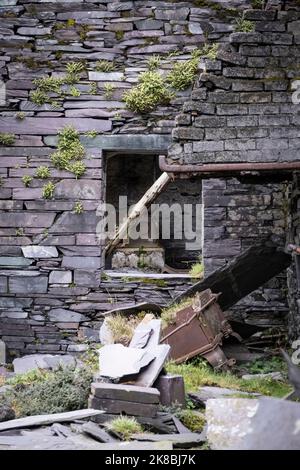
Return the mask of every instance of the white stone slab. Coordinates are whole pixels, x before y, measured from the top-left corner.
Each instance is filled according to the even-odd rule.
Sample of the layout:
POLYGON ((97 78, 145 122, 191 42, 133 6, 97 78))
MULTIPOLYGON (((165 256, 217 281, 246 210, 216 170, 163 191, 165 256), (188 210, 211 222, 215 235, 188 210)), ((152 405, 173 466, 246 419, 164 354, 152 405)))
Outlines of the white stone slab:
POLYGON ((28 246, 22 247, 22 251, 25 258, 57 258, 58 256, 58 252, 56 248, 56 247, 51 246, 47 246, 31 245, 32 246, 28 246))
POLYGON ((113 378, 120 378, 129 375, 138 374, 142 368, 146 366, 155 359, 155 351, 149 351, 144 349, 130 348, 124 346, 120 344, 112 344, 105 346, 99 350, 99 371, 102 376, 113 378))

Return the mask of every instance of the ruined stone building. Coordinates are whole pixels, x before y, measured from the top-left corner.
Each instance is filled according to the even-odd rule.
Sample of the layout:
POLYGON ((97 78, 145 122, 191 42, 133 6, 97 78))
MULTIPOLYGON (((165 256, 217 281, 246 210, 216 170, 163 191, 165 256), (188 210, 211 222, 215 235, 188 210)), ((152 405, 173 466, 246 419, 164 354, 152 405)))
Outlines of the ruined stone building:
MULTIPOLYGON (((48 2, 36 0, 0 0, 0 183, 0 334, 11 356, 36 352, 64 353, 85 351, 86 339, 97 340, 103 312, 118 306, 129 306, 141 301, 166 303, 193 282, 183 270, 202 258, 206 275, 252 245, 270 238, 283 247, 288 243, 300 244, 298 211, 299 199, 300 100, 297 96, 297 82, 300 78, 300 2, 296 0, 241 1, 237 0, 152 1, 144 0, 65 0, 48 2), (201 205, 201 245, 186 251, 185 239, 158 240, 158 250, 175 273, 153 280, 141 262, 138 277, 110 267, 96 235, 100 202, 117 204, 119 196, 126 195, 130 204, 136 203, 164 170, 173 177, 156 202, 201 205), (137 86, 143 73, 149 71, 167 78, 177 64, 190 63, 191 57, 200 59, 193 86, 173 85, 156 105, 143 111, 141 102, 127 106, 123 94, 137 86), (75 154, 78 150, 82 159, 65 163, 63 138, 58 133, 71 126, 79 132, 81 144, 76 136, 72 135, 75 154), (197 56, 195 50, 209 51, 197 56)), ((296 269, 298 257, 293 266, 240 302, 228 313, 230 318, 264 326, 288 328, 291 338, 300 337, 300 318, 296 269)), ((174 79, 183 79, 180 66, 174 79)))

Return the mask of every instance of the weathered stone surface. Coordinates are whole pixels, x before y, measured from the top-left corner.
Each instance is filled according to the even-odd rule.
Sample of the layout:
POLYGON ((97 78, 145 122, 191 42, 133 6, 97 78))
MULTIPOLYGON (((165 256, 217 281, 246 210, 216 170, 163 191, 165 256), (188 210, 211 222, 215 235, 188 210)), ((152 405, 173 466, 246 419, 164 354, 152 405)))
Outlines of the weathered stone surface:
POLYGON ((59 234, 64 233, 96 233, 96 229, 99 219, 94 212, 85 212, 81 214, 67 213, 67 212, 62 214, 52 226, 49 230, 49 233, 55 233, 59 234))
POLYGON ((80 132, 84 132, 96 130, 96 131, 101 132, 110 131, 112 126, 110 120, 91 119, 83 118, 79 120, 71 118, 49 118, 47 119, 30 117, 23 120, 17 120, 13 118, 6 117, 4 118, 0 116, 0 132, 4 133, 27 134, 38 134, 42 135, 57 134, 62 129, 67 126, 72 125, 80 132))
POLYGON ((32 245, 30 246, 22 247, 22 251, 25 258, 45 258, 43 259, 50 258, 57 258, 58 256, 58 252, 56 248, 55 247, 47 246, 36 246, 32 245))
POLYGON ((52 284, 70 284, 72 281, 72 272, 70 271, 52 271, 49 276, 49 283, 52 284))
POLYGON ((49 320, 55 322, 71 323, 76 322, 81 322, 86 321, 89 319, 87 317, 81 314, 74 311, 61 308, 56 308, 58 309, 51 309, 48 314, 49 320))
POLYGON ((17 358, 13 360, 14 373, 19 374, 23 374, 35 369, 56 370, 62 366, 67 367, 71 366, 74 367, 76 366, 76 360, 73 356, 67 355, 60 355, 38 354, 31 354, 33 355, 28 355, 21 358, 17 358))
POLYGON ((1 214, 0 223, 0 227, 14 227, 18 228, 23 227, 36 227, 49 228, 52 224, 55 218, 55 214, 51 213, 34 213, 18 212, 13 213, 5 213, 1 214))
POLYGON ((101 196, 101 184, 97 181, 85 179, 83 180, 75 180, 77 181, 69 180, 63 180, 59 182, 56 186, 55 193, 55 197, 59 199, 72 199, 81 200, 85 199, 92 200, 100 200, 101 196))
POLYGON ((208 424, 207 433, 208 441, 212 449, 227 450, 299 450, 299 439, 298 434, 300 411, 300 407, 298 403, 289 402, 273 398, 267 398, 265 397, 259 400, 235 399, 227 399, 209 400, 207 404, 206 415, 208 424))
POLYGON ((46 293, 48 286, 48 279, 46 276, 30 277, 24 277, 18 276, 9 278, 9 289, 10 293, 23 294, 29 294, 46 293))

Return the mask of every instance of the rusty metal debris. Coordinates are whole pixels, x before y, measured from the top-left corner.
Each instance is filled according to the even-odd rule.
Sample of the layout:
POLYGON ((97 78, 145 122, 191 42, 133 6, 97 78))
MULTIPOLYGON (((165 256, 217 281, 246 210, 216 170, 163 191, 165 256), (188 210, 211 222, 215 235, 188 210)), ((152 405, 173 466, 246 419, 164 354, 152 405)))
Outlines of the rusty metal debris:
POLYGON ((225 368, 234 364, 234 360, 228 360, 220 347, 223 339, 233 335, 241 340, 241 339, 232 329, 217 302, 219 295, 212 293, 209 288, 203 292, 196 294, 193 303, 189 306, 183 308, 177 312, 175 321, 163 331, 163 338, 160 342, 171 345, 171 351, 170 356, 176 363, 180 363, 199 354, 206 358, 209 363, 215 368, 225 368))

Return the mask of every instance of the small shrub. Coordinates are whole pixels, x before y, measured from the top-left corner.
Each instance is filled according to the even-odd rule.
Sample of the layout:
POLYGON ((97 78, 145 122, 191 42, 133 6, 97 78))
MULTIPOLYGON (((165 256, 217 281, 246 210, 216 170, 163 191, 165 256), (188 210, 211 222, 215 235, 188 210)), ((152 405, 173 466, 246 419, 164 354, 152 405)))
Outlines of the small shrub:
POLYGON ((236 19, 235 30, 237 32, 253 32, 255 29, 255 25, 252 21, 246 20, 242 17, 240 17, 236 19))
POLYGON ((46 94, 46 93, 39 89, 32 91, 30 96, 30 100, 38 106, 41 106, 47 102, 48 98, 48 97, 46 94))
POLYGON ((175 323, 176 321, 176 315, 179 310, 189 306, 192 304, 193 300, 190 298, 183 300, 179 303, 173 305, 162 310, 161 315, 162 324, 163 328, 165 328, 175 323))
POLYGON ((195 432, 200 432, 202 431, 204 427, 206 422, 205 420, 205 416, 201 413, 196 411, 185 409, 185 410, 178 411, 177 416, 180 420, 190 431, 195 432))
POLYGON ((0 145, 13 145, 15 141, 15 136, 14 134, 6 133, 0 133, 0 145))
POLYGON ((80 214, 84 212, 83 204, 80 202, 76 202, 74 206, 73 211, 74 213, 79 215, 80 214))
POLYGON ((104 96, 109 99, 111 98, 115 89, 115 86, 109 83, 106 83, 104 86, 104 92, 105 90, 104 96))
POLYGON ((83 62, 71 62, 66 65, 67 74, 77 74, 81 73, 85 70, 85 66, 83 62))
POLYGON ((22 382, 16 385, 12 398, 12 403, 18 417, 42 414, 50 414, 87 408, 88 397, 92 380, 92 372, 85 368, 78 369, 66 368, 62 368, 53 373, 45 373, 45 375, 39 377, 39 373, 37 373, 37 380, 27 383, 22 382))
MULTIPOLYGON (((207 58, 211 60, 215 60, 217 56, 217 53, 219 49, 219 44, 215 43, 211 44, 205 44, 200 51, 199 56, 199 57, 203 57, 207 58)), ((197 52, 194 52, 195 55, 197 56, 197 52)))
POLYGON ((44 199, 49 199, 53 198, 55 189, 55 185, 51 182, 45 184, 42 189, 42 195, 44 199))
POLYGON ((91 130, 89 131, 88 131, 84 134, 88 137, 93 139, 97 137, 98 133, 99 132, 95 130, 91 130))
POLYGON ((20 120, 24 120, 26 116, 27 115, 23 112, 17 112, 16 115, 16 119, 20 120))
POLYGON ((253 8, 254 9, 264 9, 265 4, 265 0, 251 0, 251 5, 253 8))
POLYGON ((55 77, 50 77, 45 77, 39 78, 33 80, 34 85, 36 85, 38 90, 39 90, 45 93, 49 93, 50 92, 60 94, 61 92, 61 87, 63 83, 63 79, 55 77))
POLYGON ((72 85, 70 88, 69 92, 71 96, 76 97, 82 96, 81 95, 81 93, 79 89, 72 85))
POLYGON ((158 72, 149 71, 142 73, 139 77, 139 83, 129 91, 125 93, 123 97, 128 109, 137 112, 145 113, 153 110, 159 105, 163 105, 169 103, 169 102, 173 96, 166 86, 163 77, 158 72))
POLYGON ((96 95, 98 93, 98 89, 97 84, 96 82, 92 82, 90 85, 90 88, 88 93, 92 95, 96 95))
POLYGON ((80 178, 85 173, 86 169, 86 165, 81 161, 76 161, 78 162, 71 163, 66 169, 72 173, 76 176, 76 179, 80 178))
POLYGON ((122 416, 114 419, 109 422, 105 423, 106 427, 111 431, 121 436, 122 439, 126 441, 130 440, 131 436, 134 434, 143 432, 142 426, 138 423, 136 419, 132 417, 122 416))
POLYGON ((106 60, 99 60, 101 61, 97 61, 95 65, 95 70, 99 72, 104 72, 106 73, 111 72, 115 70, 115 66, 113 62, 110 62, 106 60))
POLYGON ((135 328, 142 319, 139 317, 128 317, 124 315, 120 314, 116 314, 110 316, 106 318, 106 322, 108 327, 111 332, 114 342, 115 343, 119 343, 127 346, 130 342, 133 336, 135 328))
POLYGON ((147 62, 148 69, 151 71, 155 70, 160 67, 161 60, 160 56, 156 55, 150 57, 147 62))
POLYGON ((179 61, 175 63, 172 70, 168 76, 167 81, 171 87, 177 90, 184 90, 192 85, 196 77, 198 70, 198 63, 199 61, 198 56, 187 61, 179 61))
POLYGON ((51 173, 49 167, 45 166, 41 166, 37 168, 35 175, 38 178, 42 179, 46 179, 50 177, 51 175, 51 173))
POLYGON ((73 167, 72 160, 77 160, 80 162, 81 158, 85 155, 85 150, 80 141, 79 137, 79 133, 73 126, 67 126, 59 132, 58 137, 58 147, 56 152, 51 155, 51 160, 55 167, 62 170, 68 170, 73 172, 74 169, 78 175, 83 171, 83 165, 85 172, 85 167, 83 163, 79 166, 73 167))
POLYGON ((32 176, 26 175, 25 174, 22 178, 22 181, 25 187, 29 187, 33 179, 32 176))
POLYGON ((117 40, 117 41, 121 41, 124 37, 124 31, 117 31, 115 32, 115 36, 117 40))
POLYGON ((191 268, 189 272, 192 278, 200 279, 203 277, 204 269, 203 263, 199 263, 201 262, 194 264, 191 268))

